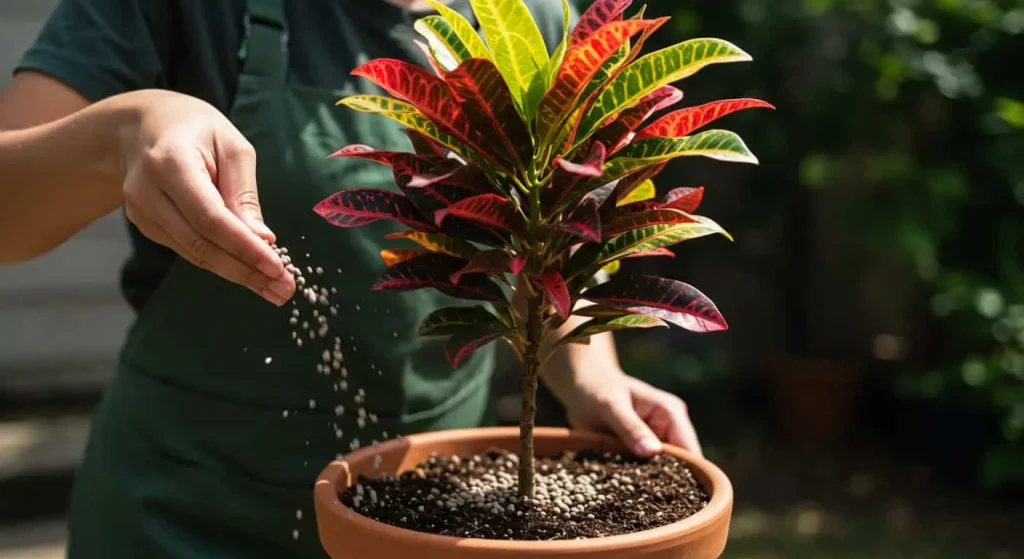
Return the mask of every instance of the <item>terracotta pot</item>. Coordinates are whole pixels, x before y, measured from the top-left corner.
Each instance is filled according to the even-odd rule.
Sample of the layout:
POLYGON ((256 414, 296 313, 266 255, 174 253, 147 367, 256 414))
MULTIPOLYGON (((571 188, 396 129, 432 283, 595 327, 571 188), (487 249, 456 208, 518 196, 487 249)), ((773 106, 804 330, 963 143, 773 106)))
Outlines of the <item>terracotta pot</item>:
POLYGON ((862 377, 859 367, 851 363, 825 361, 789 356, 775 360, 771 367, 774 388, 776 412, 781 429, 788 438, 798 444, 813 446, 828 446, 841 442, 849 432, 856 409, 862 377))
MULTIPOLYGON (((518 427, 502 427, 444 431, 410 436, 381 444, 374 448, 364 448, 328 465, 317 480, 315 488, 315 506, 320 540, 331 558, 418 559, 479 559, 501 557, 586 557, 594 559, 666 558, 710 559, 719 557, 725 547, 733 502, 732 486, 725 474, 710 462, 676 447, 667 446, 665 451, 686 461, 711 496, 709 505, 695 515, 673 524, 632 534, 582 540, 552 541, 514 541, 461 538, 428 534, 386 525, 355 513, 340 502, 339 492, 351 486, 360 475, 377 476, 405 471, 432 455, 469 455, 496 449, 514 450, 518 448, 518 427), (374 467, 374 457, 380 455, 379 470, 374 467)), ((537 455, 554 456, 564 450, 595 449, 621 453, 624 449, 618 441, 601 435, 554 428, 536 428, 535 448, 537 455)))

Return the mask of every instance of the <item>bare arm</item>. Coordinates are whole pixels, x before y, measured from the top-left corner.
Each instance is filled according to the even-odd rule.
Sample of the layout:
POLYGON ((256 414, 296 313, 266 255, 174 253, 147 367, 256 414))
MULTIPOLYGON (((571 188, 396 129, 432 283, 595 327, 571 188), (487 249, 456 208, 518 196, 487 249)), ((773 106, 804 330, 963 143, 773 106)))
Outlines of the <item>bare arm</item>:
POLYGON ((148 90, 120 94, 90 105, 85 99, 57 80, 30 71, 19 74, 0 97, 0 200, 0 262, 17 262, 52 249, 85 226, 123 204, 130 220, 149 238, 172 249, 195 264, 254 291, 275 304, 282 304, 294 293, 294 282, 268 244, 275 236, 262 221, 255 180, 255 154, 246 140, 217 109, 197 99, 170 91, 148 90))
POLYGON ((89 101, 59 81, 44 75, 27 72, 20 73, 0 95, 0 196, 6 202, 0 206, 0 262, 13 262, 33 257, 54 247, 88 224, 121 205, 116 134, 126 116, 113 102, 88 109, 89 101))

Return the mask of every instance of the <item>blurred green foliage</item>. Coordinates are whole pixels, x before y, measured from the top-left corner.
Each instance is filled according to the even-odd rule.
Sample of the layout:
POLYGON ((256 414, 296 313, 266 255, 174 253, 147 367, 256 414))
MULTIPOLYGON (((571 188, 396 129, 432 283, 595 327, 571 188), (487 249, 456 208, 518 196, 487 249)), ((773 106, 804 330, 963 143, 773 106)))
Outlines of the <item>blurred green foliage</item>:
POLYGON ((1002 441, 990 449, 981 476, 989 485, 1024 482, 1024 0, 725 0, 697 3, 649 0, 648 14, 673 16, 659 39, 666 42, 697 36, 715 36, 731 40, 754 56, 755 63, 738 70, 721 69, 711 79, 699 75, 683 85, 688 105, 715 98, 756 96, 777 104, 777 112, 735 125, 762 161, 758 182, 743 191, 753 221, 787 217, 792 223, 807 219, 807 196, 820 189, 838 188, 853 193, 842 215, 850 238, 879 258, 896 252, 906 263, 927 327, 896 387, 904 395, 997 414, 1002 423, 1002 441))

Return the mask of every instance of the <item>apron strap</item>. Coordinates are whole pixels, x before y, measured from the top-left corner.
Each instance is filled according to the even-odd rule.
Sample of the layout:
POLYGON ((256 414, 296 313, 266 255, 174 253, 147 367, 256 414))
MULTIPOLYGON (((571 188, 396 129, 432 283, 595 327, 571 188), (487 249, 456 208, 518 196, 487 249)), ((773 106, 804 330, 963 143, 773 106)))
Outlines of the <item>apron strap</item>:
POLYGON ((288 66, 288 43, 289 37, 285 15, 285 0, 247 0, 247 7, 243 22, 244 26, 244 38, 238 55, 241 63, 241 71, 243 75, 284 82, 288 66))

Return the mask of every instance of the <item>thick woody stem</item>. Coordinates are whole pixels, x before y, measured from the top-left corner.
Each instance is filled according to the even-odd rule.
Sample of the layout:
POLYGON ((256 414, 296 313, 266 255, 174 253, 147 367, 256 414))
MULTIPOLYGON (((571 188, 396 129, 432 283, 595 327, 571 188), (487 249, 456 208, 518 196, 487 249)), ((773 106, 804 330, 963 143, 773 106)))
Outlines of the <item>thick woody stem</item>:
POLYGON ((543 340, 543 318, 541 314, 543 294, 529 294, 527 325, 527 344, 524 360, 524 373, 522 383, 518 477, 519 496, 532 498, 534 494, 534 439, 533 434, 536 412, 536 398, 540 366, 539 359, 540 346, 543 340))

